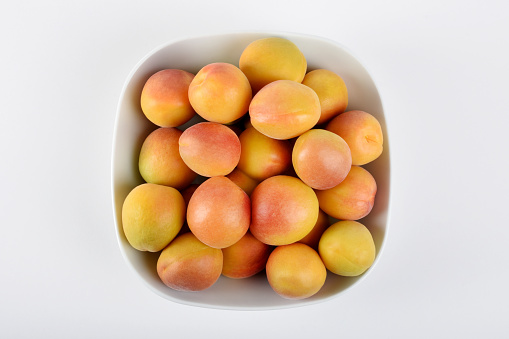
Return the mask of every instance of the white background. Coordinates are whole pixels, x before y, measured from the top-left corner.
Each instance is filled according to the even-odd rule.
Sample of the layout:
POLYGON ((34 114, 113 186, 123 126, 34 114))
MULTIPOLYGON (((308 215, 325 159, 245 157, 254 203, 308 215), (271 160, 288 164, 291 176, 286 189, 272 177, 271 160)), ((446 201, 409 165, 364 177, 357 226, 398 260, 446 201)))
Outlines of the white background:
POLYGON ((89 0, 82 2, 54 1, 3 1, 0 12, 0 179, 0 338, 177 338, 214 337, 347 338, 508 338, 509 266, 509 195, 509 98, 508 7, 504 1, 308 1, 152 1, 138 2, 89 0), (313 34, 340 42, 360 57, 379 86, 388 122, 393 171, 390 231, 383 256, 367 279, 335 300, 317 305, 279 311, 241 312, 204 309, 172 303, 152 293, 124 263, 116 239, 111 200, 110 164, 116 105, 126 76, 146 53, 171 40, 189 36, 239 30, 274 30, 313 34))

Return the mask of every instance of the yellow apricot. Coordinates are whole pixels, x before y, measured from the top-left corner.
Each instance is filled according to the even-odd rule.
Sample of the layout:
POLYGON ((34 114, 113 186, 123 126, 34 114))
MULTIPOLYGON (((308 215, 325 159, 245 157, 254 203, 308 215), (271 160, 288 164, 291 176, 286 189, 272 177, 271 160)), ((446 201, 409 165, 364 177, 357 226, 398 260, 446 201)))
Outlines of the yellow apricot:
POLYGON ((319 253, 327 269, 336 274, 344 276, 357 276, 365 272, 374 262, 376 250, 372 236, 368 229, 361 223, 354 221, 339 221, 328 228, 323 234, 319 243, 319 253))

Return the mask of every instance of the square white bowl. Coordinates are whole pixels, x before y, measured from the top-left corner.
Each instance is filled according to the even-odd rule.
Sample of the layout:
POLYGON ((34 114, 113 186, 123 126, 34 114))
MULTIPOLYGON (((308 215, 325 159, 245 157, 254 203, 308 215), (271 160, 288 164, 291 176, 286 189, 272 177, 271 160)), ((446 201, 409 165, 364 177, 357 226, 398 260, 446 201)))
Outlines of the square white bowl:
MULTIPOLYGON (((170 42, 152 51, 137 64, 127 78, 119 100, 114 133, 112 164, 112 191, 115 225, 121 252, 134 273, 155 293, 169 300, 184 304, 210 308, 244 310, 262 310, 286 308, 307 305, 332 299, 340 295, 366 277, 379 260, 382 248, 387 236, 388 225, 390 192, 390 167, 389 146, 386 119, 378 90, 373 80, 361 63, 344 47, 334 41, 308 35, 278 32, 238 32, 225 34, 189 38, 170 42), (306 57, 308 64, 308 71, 320 68, 328 69, 340 75, 347 85, 349 97, 348 111, 356 109, 366 111, 375 116, 380 122, 384 136, 384 151, 380 157, 364 167, 374 176, 378 188, 373 209, 368 216, 360 220, 372 233, 377 251, 375 262, 368 271, 358 277, 341 277, 329 272, 324 286, 315 296, 301 300, 288 300, 277 295, 269 285, 264 272, 247 279, 231 279, 223 276, 208 290, 197 292, 182 292, 173 290, 163 284, 157 275, 156 264, 159 253, 140 252, 130 246, 123 232, 121 220, 122 205, 127 194, 136 186, 144 182, 138 170, 138 158, 142 143, 148 134, 158 127, 148 121, 141 110, 140 103, 141 91, 146 80, 157 71, 169 68, 182 69, 195 74, 204 66, 213 62, 227 62, 238 66, 240 56, 245 47, 254 40, 270 36, 276 36, 289 39, 296 44, 306 57)), ((195 122, 195 118, 183 128, 195 122)))

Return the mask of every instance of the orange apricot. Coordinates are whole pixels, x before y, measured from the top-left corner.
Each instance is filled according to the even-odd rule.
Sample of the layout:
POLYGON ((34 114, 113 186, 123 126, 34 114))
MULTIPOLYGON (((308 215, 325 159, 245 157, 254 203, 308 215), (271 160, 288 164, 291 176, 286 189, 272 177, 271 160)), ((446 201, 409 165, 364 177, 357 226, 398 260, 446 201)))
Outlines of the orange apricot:
POLYGON ((165 285, 173 289, 180 291, 202 291, 212 286, 218 279, 221 274, 223 261, 222 251, 208 246, 199 241, 192 233, 186 233, 179 236, 166 247, 161 253, 157 262, 157 272, 160 278, 165 285))
POLYGON ((223 267, 222 274, 227 277, 237 279, 250 277, 258 273, 264 269, 268 258, 272 250, 272 247, 263 243, 257 239, 248 231, 238 242, 228 247, 222 249, 223 253, 223 267))
POLYGON ((188 121, 196 114, 189 101, 188 94, 189 87, 195 75, 185 71, 174 69, 166 69, 153 74, 147 81, 144 86, 141 95, 141 108, 146 117, 153 123, 162 127, 177 127, 188 121))
POLYGON ((363 218, 371 212, 374 204, 377 187, 376 182, 372 175, 364 168, 357 166, 352 166, 350 171, 347 176, 339 185, 327 190, 316 190, 315 192, 319 201, 320 207, 327 214, 335 218, 343 220, 357 220, 363 218))
POLYGON ((267 178, 256 187, 251 196, 252 206, 252 222, 250 228, 251 233, 259 240, 270 245, 286 245, 297 241, 301 239, 309 233, 316 223, 319 209, 316 196, 312 189, 303 183, 300 179, 282 175, 267 178))
POLYGON ((229 174, 237 165, 239 161, 241 153, 241 145, 238 137, 231 129, 219 123, 207 122, 202 122, 190 127, 183 132, 179 140, 179 152, 185 164, 195 172, 205 177, 220 176, 229 174))
POLYGON ((303 182, 314 189, 323 190, 336 186, 343 181, 349 172, 352 164, 352 160, 350 150, 347 144, 342 138, 335 134, 326 130, 318 129, 313 129, 304 133, 296 140, 292 154, 292 162, 296 173, 303 182))
POLYGON ((187 220, 190 230, 201 241, 209 246, 216 248, 224 248, 232 245, 241 239, 248 230, 251 218, 251 206, 249 197, 244 191, 229 179, 218 175, 207 180, 198 187, 192 196, 189 203, 187 211, 187 220))
POLYGON ((179 152, 179 146, 178 142, 182 132, 175 128, 170 127, 168 128, 160 128, 155 130, 146 138, 142 146, 139 157, 139 170, 145 182, 169 186, 179 189, 186 187, 196 178, 197 174, 188 167, 182 159, 179 152))
POLYGON ((276 293, 285 298, 298 300, 310 297, 317 293, 323 286, 325 282, 327 273, 324 265, 318 253, 307 245, 299 243, 289 244, 290 245, 278 246, 271 254, 267 262, 266 270, 268 281, 270 285, 276 293))
POLYGON ((320 117, 320 103, 317 94, 310 88, 297 82, 289 80, 278 80, 267 85, 254 96, 250 104, 249 109, 250 120, 253 127, 263 134, 274 139, 289 139, 300 135, 315 126, 320 117))
POLYGON ((378 158, 381 154, 383 150, 383 135, 380 123, 374 116, 364 111, 355 110, 340 114, 328 123, 326 129, 342 137, 349 146, 351 152, 353 165, 364 165, 378 158))
POLYGON ((192 106, 200 116, 209 121, 221 123, 230 123, 235 121, 242 117, 247 112, 252 96, 252 91, 248 80, 242 71, 234 65, 227 63, 212 63, 202 68, 196 75, 189 87, 189 99, 192 106))

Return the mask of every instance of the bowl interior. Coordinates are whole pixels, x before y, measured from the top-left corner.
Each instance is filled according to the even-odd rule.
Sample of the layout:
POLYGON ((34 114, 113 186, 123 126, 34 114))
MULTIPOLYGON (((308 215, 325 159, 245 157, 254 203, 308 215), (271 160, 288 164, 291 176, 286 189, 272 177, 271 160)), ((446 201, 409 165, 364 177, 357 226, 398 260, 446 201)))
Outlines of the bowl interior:
MULTIPOLYGON (((259 309, 273 309, 300 306, 327 300, 339 295, 368 275, 378 261, 387 230, 389 204, 390 178, 389 146, 385 116, 378 91, 370 75, 357 59, 341 45, 325 39, 303 35, 283 33, 233 33, 220 35, 191 38, 173 42, 155 50, 138 63, 127 79, 119 101, 115 129, 112 165, 112 183, 115 224, 121 251, 128 264, 143 281, 157 294, 172 301, 190 305, 214 308, 254 310, 259 309), (140 107, 140 94, 146 80, 157 71, 168 68, 182 69, 196 74, 203 66, 213 62, 227 62, 237 65, 241 54, 245 47, 254 40, 269 36, 277 36, 289 39, 299 47, 308 61, 308 70, 324 68, 337 73, 345 80, 349 94, 349 104, 347 110, 359 109, 371 113, 380 121, 384 135, 384 151, 378 159, 364 167, 370 171, 376 180, 378 189, 373 210, 368 216, 360 221, 368 227, 372 233, 377 250, 377 255, 374 265, 360 277, 348 278, 335 275, 329 272, 325 285, 317 294, 310 298, 298 301, 281 298, 271 289, 263 272, 251 278, 238 280, 221 276, 218 282, 207 290, 195 293, 174 291, 163 284, 157 275, 156 264, 159 253, 140 252, 129 246, 122 229, 121 218, 122 204, 128 193, 136 186, 144 182, 138 170, 138 157, 144 138, 157 127, 148 121, 143 114, 140 107)), ((194 119, 183 128, 197 120, 194 119)))

